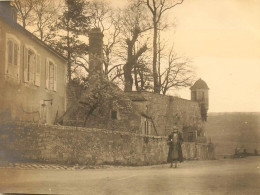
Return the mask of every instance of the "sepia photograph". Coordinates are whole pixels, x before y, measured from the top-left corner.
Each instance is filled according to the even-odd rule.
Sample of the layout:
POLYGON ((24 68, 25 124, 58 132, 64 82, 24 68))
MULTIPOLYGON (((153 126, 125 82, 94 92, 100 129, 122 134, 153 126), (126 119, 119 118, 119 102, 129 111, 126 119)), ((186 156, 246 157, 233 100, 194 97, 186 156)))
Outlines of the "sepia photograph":
POLYGON ((0 195, 48 194, 117 195, 144 195, 148 194, 175 195, 260 195, 260 17, 260 0, 0 0, 0 195))

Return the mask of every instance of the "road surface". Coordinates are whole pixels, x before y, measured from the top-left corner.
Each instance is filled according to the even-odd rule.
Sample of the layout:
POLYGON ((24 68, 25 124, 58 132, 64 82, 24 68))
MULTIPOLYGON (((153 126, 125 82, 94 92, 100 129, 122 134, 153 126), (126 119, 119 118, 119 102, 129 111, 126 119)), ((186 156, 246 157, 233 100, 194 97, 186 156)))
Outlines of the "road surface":
POLYGON ((169 168, 169 165, 163 165, 139 167, 111 167, 95 169, 84 169, 72 170, 48 168, 49 169, 38 168, 4 167, 0 168, 0 192, 5 193, 17 193, 52 194, 142 194, 182 194, 199 195, 204 194, 208 195, 213 194, 239 195, 238 194, 256 195, 260 194, 260 157, 249 157, 241 159, 225 159, 209 161, 187 161, 183 163, 177 168, 169 168))

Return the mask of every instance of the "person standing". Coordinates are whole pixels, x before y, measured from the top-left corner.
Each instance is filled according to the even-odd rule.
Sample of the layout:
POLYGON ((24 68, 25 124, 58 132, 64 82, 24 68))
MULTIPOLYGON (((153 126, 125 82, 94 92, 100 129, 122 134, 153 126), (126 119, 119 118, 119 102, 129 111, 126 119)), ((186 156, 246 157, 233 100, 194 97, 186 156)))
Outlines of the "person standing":
POLYGON ((173 167, 173 163, 175 163, 175 168, 177 168, 177 164, 179 160, 179 162, 183 162, 183 160, 182 147, 181 147, 183 140, 181 133, 176 129, 175 128, 169 136, 168 139, 169 150, 168 154, 167 163, 169 163, 172 165, 169 167, 173 167))

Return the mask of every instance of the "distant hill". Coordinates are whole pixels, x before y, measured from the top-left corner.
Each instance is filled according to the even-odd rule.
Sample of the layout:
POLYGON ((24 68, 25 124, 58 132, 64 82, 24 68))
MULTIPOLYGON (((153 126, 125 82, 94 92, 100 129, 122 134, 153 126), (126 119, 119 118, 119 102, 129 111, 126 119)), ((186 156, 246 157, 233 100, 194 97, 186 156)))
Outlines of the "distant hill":
POLYGON ((234 154, 236 146, 242 150, 246 148, 247 152, 253 153, 256 148, 260 154, 260 113, 208 113, 208 120, 205 125, 205 129, 207 137, 211 139, 214 144, 215 142, 216 150, 216 155, 221 156, 234 154))

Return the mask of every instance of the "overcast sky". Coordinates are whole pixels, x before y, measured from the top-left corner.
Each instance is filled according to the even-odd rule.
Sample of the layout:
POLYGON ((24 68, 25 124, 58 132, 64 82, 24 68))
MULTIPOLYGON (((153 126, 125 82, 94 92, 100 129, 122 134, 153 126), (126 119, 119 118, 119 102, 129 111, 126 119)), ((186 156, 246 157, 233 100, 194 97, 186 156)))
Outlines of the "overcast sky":
MULTIPOLYGON (((260 0, 185 0, 183 4, 173 11, 177 21, 176 33, 174 38, 177 51, 183 53, 192 58, 197 70, 197 77, 203 79, 208 83, 210 90, 210 112, 245 111, 260 111, 260 10, 260 0)), ((185 98, 189 98, 189 91, 181 93, 185 98)))
MULTIPOLYGON (((260 0, 184 0, 183 4, 174 8, 168 18, 175 17, 176 25, 175 29, 169 32, 169 40, 174 36, 175 50, 180 54, 192 58, 196 71, 197 78, 201 78, 206 81, 210 89, 209 94, 210 100, 209 112, 230 112, 234 111, 243 112, 260 112, 260 10, 260 0)), ((177 92, 173 92, 172 94, 178 93, 182 98, 190 99, 190 92, 188 88, 177 92)), ((110 0, 119 4, 124 1, 115 0, 110 0)))

